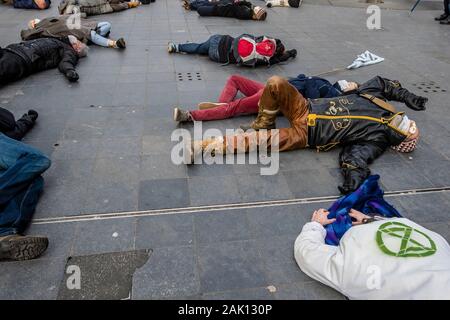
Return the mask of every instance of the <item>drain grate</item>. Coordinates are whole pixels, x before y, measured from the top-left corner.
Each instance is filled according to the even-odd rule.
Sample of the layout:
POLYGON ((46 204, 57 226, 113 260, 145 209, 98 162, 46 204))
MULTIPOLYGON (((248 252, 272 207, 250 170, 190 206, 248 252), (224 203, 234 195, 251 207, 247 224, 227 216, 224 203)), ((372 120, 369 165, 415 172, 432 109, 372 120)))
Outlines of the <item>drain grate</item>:
POLYGON ((200 81, 202 80, 202 76, 200 72, 187 72, 183 73, 177 73, 177 80, 180 81, 200 81))
POLYGON ((439 85, 432 81, 428 82, 423 82, 411 84, 414 86, 419 90, 423 91, 422 92, 430 94, 431 93, 444 93, 448 91, 439 85))

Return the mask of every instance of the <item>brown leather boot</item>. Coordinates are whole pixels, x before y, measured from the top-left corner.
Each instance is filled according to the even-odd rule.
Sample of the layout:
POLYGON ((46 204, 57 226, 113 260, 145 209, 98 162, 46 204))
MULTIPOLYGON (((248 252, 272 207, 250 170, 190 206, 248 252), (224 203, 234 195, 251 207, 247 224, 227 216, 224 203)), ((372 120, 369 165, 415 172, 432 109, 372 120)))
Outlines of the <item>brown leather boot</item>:
POLYGON ((276 127, 276 123, 275 123, 278 110, 270 110, 262 109, 260 106, 257 118, 250 124, 245 125, 241 125, 240 128, 246 131, 251 128, 255 130, 266 129, 270 130, 271 129, 275 129, 276 127))
POLYGON ((185 164, 194 164, 195 159, 200 159, 206 150, 205 156, 215 156, 222 155, 226 154, 226 150, 223 138, 219 137, 220 138, 213 138, 202 140, 191 141, 187 141, 185 145, 185 164))

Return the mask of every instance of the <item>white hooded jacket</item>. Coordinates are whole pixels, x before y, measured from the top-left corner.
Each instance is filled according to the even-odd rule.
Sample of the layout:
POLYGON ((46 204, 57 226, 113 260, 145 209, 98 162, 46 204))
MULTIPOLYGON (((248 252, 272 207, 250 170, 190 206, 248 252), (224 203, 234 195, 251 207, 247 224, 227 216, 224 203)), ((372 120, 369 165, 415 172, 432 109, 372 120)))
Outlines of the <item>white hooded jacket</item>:
POLYGON ((450 299, 450 247, 446 240, 438 234, 424 228, 405 218, 393 218, 353 227, 348 230, 342 238, 339 246, 331 246, 325 244, 326 231, 322 225, 316 222, 307 223, 295 242, 294 249, 295 258, 302 271, 312 278, 335 289, 351 299, 450 299), (423 256, 408 256, 418 254, 423 256), (405 251, 401 249, 410 248, 405 251))

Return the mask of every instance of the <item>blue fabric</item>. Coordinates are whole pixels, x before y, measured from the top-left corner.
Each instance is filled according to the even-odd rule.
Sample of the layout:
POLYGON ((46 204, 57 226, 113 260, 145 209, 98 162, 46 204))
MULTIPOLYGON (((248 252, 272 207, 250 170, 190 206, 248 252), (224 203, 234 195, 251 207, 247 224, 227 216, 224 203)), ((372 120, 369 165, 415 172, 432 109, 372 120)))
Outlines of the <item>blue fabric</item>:
POLYGON ((357 190, 350 194, 342 197, 335 202, 333 204, 329 209, 328 219, 336 218, 335 222, 325 227, 327 233, 325 241, 327 245, 339 245, 340 240, 347 230, 351 228, 352 224, 351 218, 349 214, 350 209, 354 209, 368 215, 377 215, 390 218, 393 217, 401 217, 400 213, 391 205, 383 199, 383 192, 378 185, 379 175, 370 175, 357 190))
MULTIPOLYGON (((33 0, 14 0, 14 8, 25 9, 40 9, 35 3, 33 0)), ((50 7, 51 1, 49 0, 45 0, 46 4, 47 4, 46 9, 50 7)))
POLYGON ((11 139, 0 133, 0 232, 0 236, 14 234, 23 232, 32 218, 41 192, 43 187, 43 181, 41 174, 47 170, 51 163, 49 159, 39 151, 21 142, 11 139))
POLYGON ((329 98, 336 97, 342 95, 340 91, 327 80, 319 77, 308 76, 308 77, 303 74, 299 74, 296 78, 293 78, 288 81, 304 96, 311 99, 324 98, 329 98))
POLYGON ((187 43, 178 45, 178 51, 187 53, 191 54, 195 54, 208 55, 211 60, 217 62, 219 61, 219 45, 220 41, 223 36, 221 35, 212 35, 206 42, 202 43, 187 43))
POLYGON ((207 0, 191 0, 189 1, 190 9, 193 10, 197 10, 199 7, 204 6, 212 6, 216 4, 217 3, 210 2, 207 0))

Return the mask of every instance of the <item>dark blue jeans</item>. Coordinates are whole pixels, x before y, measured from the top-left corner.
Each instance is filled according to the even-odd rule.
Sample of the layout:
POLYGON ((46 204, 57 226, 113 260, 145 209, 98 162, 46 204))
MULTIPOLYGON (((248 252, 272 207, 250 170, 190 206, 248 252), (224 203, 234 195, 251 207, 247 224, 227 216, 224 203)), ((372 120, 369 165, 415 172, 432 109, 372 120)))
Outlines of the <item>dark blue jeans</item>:
POLYGON ((178 45, 178 51, 186 53, 193 54, 209 55, 210 59, 216 62, 220 61, 219 60, 219 50, 218 52, 219 45, 222 35, 212 35, 206 42, 202 43, 187 43, 178 45))
POLYGON ((19 141, 11 139, 0 133, 0 236, 4 236, 14 234, 20 234, 25 230, 32 218, 41 192, 43 188, 43 178, 40 176, 50 167, 51 161, 39 151, 19 141))
POLYGON ((209 2, 208 0, 191 0, 189 1, 190 9, 193 10, 197 10, 199 7, 204 6, 209 6, 217 4, 213 2, 209 2))

